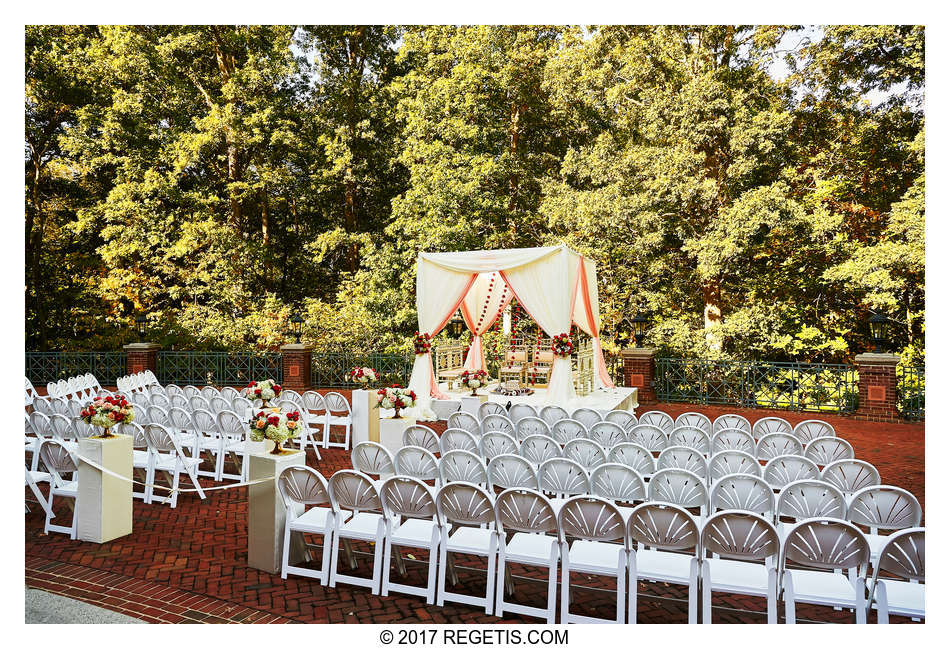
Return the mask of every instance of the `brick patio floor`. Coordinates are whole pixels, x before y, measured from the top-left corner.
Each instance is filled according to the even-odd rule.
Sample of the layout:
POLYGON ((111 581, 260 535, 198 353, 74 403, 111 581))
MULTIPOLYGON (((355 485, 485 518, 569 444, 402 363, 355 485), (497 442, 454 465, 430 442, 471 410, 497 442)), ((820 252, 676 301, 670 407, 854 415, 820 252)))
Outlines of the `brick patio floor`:
MULTIPOLYGON (((361 588, 341 585, 334 589, 321 587, 316 580, 293 576, 285 579, 247 567, 246 488, 212 491, 203 502, 193 494, 181 495, 176 509, 133 502, 133 535, 102 545, 70 540, 63 534, 43 535, 43 510, 35 505, 25 517, 25 585, 60 594, 153 622, 178 623, 214 622, 286 623, 290 622, 379 623, 494 623, 538 620, 509 614, 503 620, 466 605, 427 606, 422 599, 400 595, 378 597, 361 588)), ((887 424, 860 422, 837 416, 821 416, 854 446, 857 457, 871 462, 879 469, 883 482, 911 490, 924 505, 924 426, 920 423, 887 424)), ((639 584, 638 623, 686 623, 686 588, 660 583, 639 584)), ((572 611, 611 617, 615 600, 613 580, 574 576, 571 584, 595 587, 591 589, 574 589, 572 611)), ((765 600, 714 593, 714 622, 765 623, 765 600)), ((676 415, 693 409, 713 418, 726 412, 739 412, 752 421, 770 415, 782 416, 793 423, 816 416, 811 414, 696 406, 688 404, 661 404, 638 409, 638 415, 652 408, 676 415)), ((545 598, 544 573, 515 569, 532 580, 516 579, 515 601, 536 604, 545 598)), ((335 470, 350 467, 348 451, 329 449, 318 463, 311 450, 307 462, 328 476, 335 470)), ((849 622, 854 615, 824 607, 798 606, 799 621, 849 622)), ((484 563, 479 572, 477 563, 460 565, 460 593, 484 593, 484 563)), ((424 552, 408 551, 417 560, 408 562, 407 582, 424 586, 424 552)), ((369 567, 364 556, 357 573, 369 575, 369 567)), ((892 617, 891 622, 906 622, 904 618, 892 617)), ((370 551, 356 544, 357 553, 370 551)), ((439 432, 444 423, 433 426, 439 432)))

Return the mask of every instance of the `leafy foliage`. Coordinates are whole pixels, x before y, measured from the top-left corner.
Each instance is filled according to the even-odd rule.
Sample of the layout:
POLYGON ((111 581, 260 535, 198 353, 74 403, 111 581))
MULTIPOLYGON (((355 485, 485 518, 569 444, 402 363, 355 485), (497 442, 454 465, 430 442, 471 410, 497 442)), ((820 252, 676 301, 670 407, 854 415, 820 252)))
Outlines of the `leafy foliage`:
POLYGON ((742 26, 591 27, 526 26, 348 26, 30 26, 26 27, 26 347, 113 349, 132 339, 135 316, 146 313, 150 337, 168 348, 274 349, 289 338, 288 318, 295 311, 305 314, 304 338, 321 350, 408 351, 415 326, 414 263, 418 251, 522 247, 564 242, 597 261, 605 348, 630 345, 631 319, 644 308, 652 314, 648 342, 670 355, 834 362, 867 345, 862 322, 871 308, 891 316, 893 344, 913 363, 923 356, 924 195, 923 28, 911 26, 756 27, 742 26), (779 60, 791 71, 785 78, 774 72, 779 60))

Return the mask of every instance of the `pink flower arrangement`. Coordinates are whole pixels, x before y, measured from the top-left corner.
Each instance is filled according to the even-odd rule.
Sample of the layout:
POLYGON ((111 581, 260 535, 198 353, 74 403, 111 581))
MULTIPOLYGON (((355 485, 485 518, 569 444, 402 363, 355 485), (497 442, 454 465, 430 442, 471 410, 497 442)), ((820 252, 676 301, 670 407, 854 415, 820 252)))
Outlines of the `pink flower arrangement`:
POLYGON ((552 342, 551 349, 554 354, 559 357, 569 357, 573 352, 573 343, 568 333, 562 333, 553 337, 552 342))

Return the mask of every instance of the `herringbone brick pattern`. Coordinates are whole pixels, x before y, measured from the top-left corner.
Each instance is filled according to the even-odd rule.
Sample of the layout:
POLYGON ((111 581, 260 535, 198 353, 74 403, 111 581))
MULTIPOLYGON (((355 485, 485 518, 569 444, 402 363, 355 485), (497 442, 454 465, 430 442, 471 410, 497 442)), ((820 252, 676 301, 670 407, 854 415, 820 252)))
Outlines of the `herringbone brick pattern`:
MULTIPOLYGON (((77 598, 154 622, 208 622, 461 623, 536 622, 536 618, 508 615, 503 620, 466 605, 427 606, 422 599, 401 595, 378 597, 361 588, 344 585, 327 589, 314 580, 293 576, 285 580, 247 567, 247 513, 246 488, 212 491, 203 502, 193 494, 182 494, 176 509, 134 501, 133 535, 102 545, 73 541, 61 534, 42 535, 43 515, 38 506, 25 516, 26 585, 77 598)), ((852 443, 858 457, 872 462, 881 472, 883 482, 910 489, 923 503, 924 424, 887 424, 858 422, 842 417, 825 416, 842 436, 852 443)), ((686 623, 686 588, 674 585, 640 582, 638 620, 642 623, 686 623)), ((573 575, 573 612, 612 617, 615 600, 613 579, 573 575)), ((726 594, 714 594, 714 621, 726 623, 765 623, 765 600, 726 594)), ((546 597, 545 572, 516 566, 515 602, 536 605, 546 597)), ((485 593, 484 563, 460 562, 458 591, 474 595, 485 593)), ((326 475, 350 465, 348 451, 324 450, 321 463, 310 453, 307 462, 326 475)), ((854 615, 824 607, 798 606, 801 621, 850 622, 854 615)), ((425 585, 425 551, 406 550, 408 576, 394 577, 415 585, 425 585)), ((662 403, 652 407, 674 415, 696 409, 713 418, 730 409, 662 403)), ((814 416, 752 409, 741 413, 751 420, 770 415, 783 416, 793 423, 814 416)), ((353 544, 360 559, 358 573, 369 576, 368 545, 353 544)), ((892 622, 907 621, 893 616, 892 622)), ((439 432, 445 424, 433 426, 439 432)))

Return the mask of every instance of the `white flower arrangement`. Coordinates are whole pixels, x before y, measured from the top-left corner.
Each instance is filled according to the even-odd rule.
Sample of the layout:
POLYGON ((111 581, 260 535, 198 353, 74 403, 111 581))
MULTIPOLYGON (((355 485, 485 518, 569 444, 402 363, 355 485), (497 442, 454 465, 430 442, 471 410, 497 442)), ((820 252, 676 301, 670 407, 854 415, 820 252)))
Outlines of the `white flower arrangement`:
POLYGON ((368 367, 355 367, 347 374, 347 378, 352 381, 359 383, 365 386, 370 383, 374 383, 379 380, 379 374, 374 368, 368 367))
POLYGON ((295 437, 299 434, 302 424, 300 420, 300 413, 295 411, 287 413, 260 411, 253 416, 249 426, 249 437, 251 441, 260 442, 266 439, 274 441, 275 445, 274 453, 279 452, 282 443, 288 439, 295 437))
POLYGON ((377 407, 383 409, 394 409, 395 413, 394 418, 399 418, 399 410, 407 408, 411 408, 415 406, 417 402, 417 396, 414 391, 405 389, 400 387, 388 387, 377 390, 377 407))

